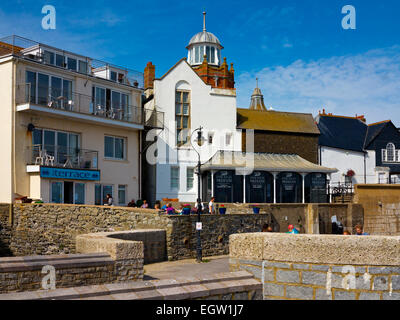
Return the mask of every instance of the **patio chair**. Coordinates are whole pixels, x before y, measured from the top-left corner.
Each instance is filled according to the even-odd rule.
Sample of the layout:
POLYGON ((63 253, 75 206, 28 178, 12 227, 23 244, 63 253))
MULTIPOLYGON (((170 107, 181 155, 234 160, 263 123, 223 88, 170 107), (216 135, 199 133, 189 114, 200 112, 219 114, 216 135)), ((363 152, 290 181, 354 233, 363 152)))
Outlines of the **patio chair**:
POLYGON ((46 153, 45 156, 45 165, 48 166, 54 166, 54 163, 55 157, 50 155, 46 153))
POLYGON ((43 151, 41 150, 39 150, 39 154, 36 158, 35 161, 35 165, 42 165, 44 164, 44 160, 45 156, 43 151))

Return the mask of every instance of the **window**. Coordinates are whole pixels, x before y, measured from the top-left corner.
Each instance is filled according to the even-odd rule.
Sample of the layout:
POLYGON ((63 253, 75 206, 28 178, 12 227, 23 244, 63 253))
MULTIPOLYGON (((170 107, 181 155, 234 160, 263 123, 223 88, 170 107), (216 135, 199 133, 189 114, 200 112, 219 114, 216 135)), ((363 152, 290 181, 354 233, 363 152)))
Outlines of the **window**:
POLYGON ((194 169, 192 168, 187 168, 187 191, 188 191, 193 189, 194 175, 194 169))
POLYGON ((67 60, 67 69, 74 71, 78 70, 77 69, 77 60, 73 58, 68 57, 67 60))
POLYGON ((109 185, 95 184, 95 205, 104 205, 102 204, 106 203, 106 198, 107 194, 110 194, 113 198, 113 186, 111 185, 109 185))
POLYGON ((209 133, 208 136, 208 143, 211 144, 213 143, 213 139, 214 133, 209 133))
POLYGON ((85 61, 79 60, 79 67, 78 71, 81 73, 86 74, 88 73, 88 63, 85 61))
POLYGON ((199 63, 200 61, 200 49, 201 48, 197 47, 195 49, 195 63, 199 63))
POLYGON ((181 91, 177 90, 176 93, 176 124, 177 134, 176 138, 177 146, 181 146, 189 142, 190 118, 190 93, 187 91, 181 91))
POLYGON ((386 147, 386 149, 382 149, 382 162, 396 162, 396 163, 400 162, 400 149, 398 150, 396 150, 396 148, 394 144, 392 143, 388 143, 386 147))
POLYGON ((106 159, 107 158, 121 160, 125 159, 125 138, 121 138, 109 136, 105 136, 105 152, 104 150, 106 159))
POLYGON ((113 71, 111 71, 110 74, 110 79, 113 81, 117 81, 117 73, 113 71))
POLYGON ((34 156, 38 155, 40 150, 44 151, 48 154, 55 157, 56 165, 65 165, 67 161, 73 166, 78 165, 80 160, 80 135, 75 133, 65 132, 45 129, 35 128, 32 135, 32 143, 34 150, 34 156))
POLYGON ((177 167, 171 167, 171 173, 170 171, 171 177, 170 182, 170 186, 172 190, 179 190, 179 168, 177 167))
POLYGON ((225 143, 226 141, 226 146, 229 146, 231 144, 231 140, 232 134, 231 133, 227 133, 226 135, 226 139, 225 143))
POLYGON ((63 183, 61 182, 52 182, 51 185, 51 202, 54 203, 63 203, 63 183))
POLYGON ((211 56, 210 63, 213 63, 214 65, 215 61, 215 48, 213 47, 211 47, 211 56))
POLYGON ((56 66, 60 67, 65 68, 65 61, 64 56, 57 54, 56 55, 56 66))
POLYGON ((55 63, 55 56, 53 52, 50 52, 45 50, 43 54, 43 58, 45 63, 48 64, 54 65, 55 63))
POLYGON ((124 185, 119 185, 118 188, 118 204, 123 206, 126 205, 126 186, 124 185))
POLYGON ((84 204, 85 202, 85 184, 83 183, 75 183, 74 194, 74 203, 77 204, 84 204))
POLYGON ((62 109, 72 110, 73 106, 73 102, 72 81, 36 72, 26 71, 26 83, 28 84, 26 89, 27 101, 31 103, 62 109))

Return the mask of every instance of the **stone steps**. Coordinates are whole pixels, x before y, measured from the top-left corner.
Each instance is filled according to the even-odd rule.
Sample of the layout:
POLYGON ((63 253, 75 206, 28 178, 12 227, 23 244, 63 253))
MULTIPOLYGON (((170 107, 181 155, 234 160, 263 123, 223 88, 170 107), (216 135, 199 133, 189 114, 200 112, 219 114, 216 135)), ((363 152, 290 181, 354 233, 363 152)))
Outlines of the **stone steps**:
POLYGON ((140 300, 144 299, 157 300, 176 300, 199 299, 211 298, 216 299, 234 299, 238 300, 261 299, 262 284, 258 280, 254 279, 253 275, 245 271, 240 271, 231 273, 223 273, 207 276, 162 280, 140 281, 87 286, 70 288, 65 288, 47 291, 42 290, 36 291, 4 294, 0 295, 0 300, 140 300))

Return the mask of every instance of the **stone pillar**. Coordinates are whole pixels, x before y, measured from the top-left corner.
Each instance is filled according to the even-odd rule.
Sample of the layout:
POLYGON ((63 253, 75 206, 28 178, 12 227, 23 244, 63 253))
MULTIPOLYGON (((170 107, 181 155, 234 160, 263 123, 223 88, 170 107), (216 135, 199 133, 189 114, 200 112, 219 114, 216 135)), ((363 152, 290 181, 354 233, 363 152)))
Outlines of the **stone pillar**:
POLYGON ((215 171, 213 170, 211 170, 211 197, 214 197, 214 175, 215 171))
POLYGON ((279 173, 273 172, 272 171, 273 179, 273 184, 274 188, 273 186, 274 196, 274 204, 278 203, 277 202, 276 197, 277 193, 276 182, 276 178, 278 174, 279 173))
POLYGON ((308 173, 301 173, 302 179, 302 202, 304 205, 305 201, 305 178, 307 174, 308 173))
POLYGON ((245 205, 246 201, 246 175, 243 175, 243 202, 245 205))

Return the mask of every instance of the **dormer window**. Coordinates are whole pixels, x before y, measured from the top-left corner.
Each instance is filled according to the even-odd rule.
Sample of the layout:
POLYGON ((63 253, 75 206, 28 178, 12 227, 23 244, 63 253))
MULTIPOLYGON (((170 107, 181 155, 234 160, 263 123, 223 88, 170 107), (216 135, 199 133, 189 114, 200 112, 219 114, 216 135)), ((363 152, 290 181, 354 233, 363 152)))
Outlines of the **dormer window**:
POLYGON ((110 79, 113 81, 117 81, 117 73, 115 71, 111 71, 110 75, 110 79))
POLYGON ((395 145, 392 143, 388 143, 386 147, 386 149, 382 149, 382 162, 396 162, 396 163, 400 162, 400 150, 396 150, 395 145))

